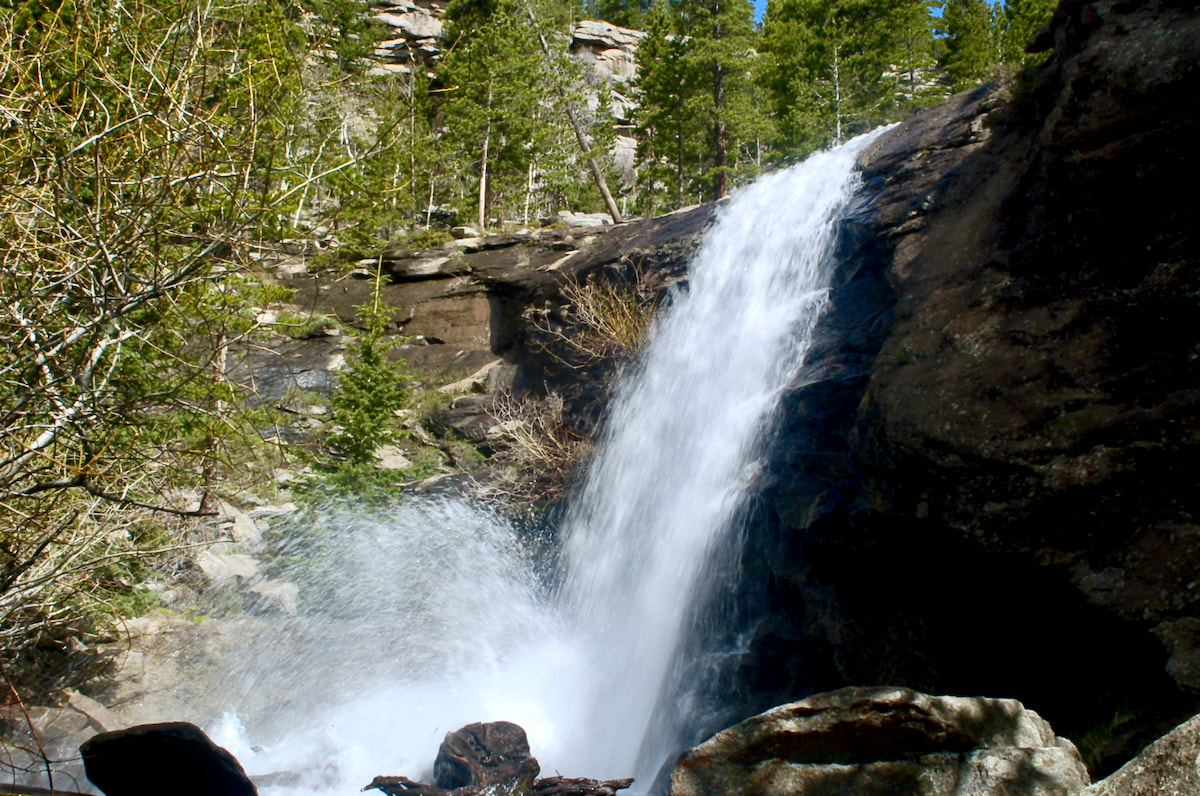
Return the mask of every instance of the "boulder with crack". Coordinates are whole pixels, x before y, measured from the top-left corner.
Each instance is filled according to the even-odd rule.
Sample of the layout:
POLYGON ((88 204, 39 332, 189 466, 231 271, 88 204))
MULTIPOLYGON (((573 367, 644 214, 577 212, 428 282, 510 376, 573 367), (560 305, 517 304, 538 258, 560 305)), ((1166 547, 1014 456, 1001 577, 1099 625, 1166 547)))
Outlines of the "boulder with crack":
POLYGON ((1077 750, 1070 741, 1057 737, 1047 722, 1015 700, 933 696, 902 688, 845 688, 772 709, 723 731, 683 755, 671 774, 670 796, 709 796, 722 795, 791 796, 846 794, 906 794, 910 796, 1069 796, 1086 786, 1090 780, 1077 750))

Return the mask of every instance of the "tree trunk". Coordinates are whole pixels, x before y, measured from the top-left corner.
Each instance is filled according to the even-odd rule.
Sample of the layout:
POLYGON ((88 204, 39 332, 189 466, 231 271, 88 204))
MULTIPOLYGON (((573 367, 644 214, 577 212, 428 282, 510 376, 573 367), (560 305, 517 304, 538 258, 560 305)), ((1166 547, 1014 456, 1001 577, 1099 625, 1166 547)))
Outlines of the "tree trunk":
POLYGON ((835 102, 834 106, 835 114, 835 137, 834 144, 839 146, 842 142, 842 103, 840 77, 839 48, 836 45, 833 49, 833 78, 835 97, 835 102))
POLYGON ((723 71, 719 62, 714 64, 714 106, 715 112, 714 135, 714 154, 717 173, 715 185, 715 199, 725 198, 729 193, 727 124, 723 115, 723 102, 724 98, 723 81, 723 71))
MULTIPOLYGON (((556 84, 556 88, 563 103, 564 109, 574 132, 582 154, 588 161, 595 183, 601 194, 614 224, 622 223, 623 218, 609 189, 605 178, 597 160, 592 156, 583 127, 574 106, 561 84, 556 84)), ((540 29, 538 29, 538 37, 542 51, 547 61, 547 66, 553 68, 552 54, 545 38, 540 29)), ((526 10, 532 25, 536 26, 536 18, 530 5, 526 2, 526 10)))
POLYGON ((489 84, 487 100, 487 109, 489 116, 485 131, 482 149, 478 204, 478 218, 479 234, 486 235, 486 204, 489 154, 492 126, 490 116, 493 98, 492 89, 489 84))

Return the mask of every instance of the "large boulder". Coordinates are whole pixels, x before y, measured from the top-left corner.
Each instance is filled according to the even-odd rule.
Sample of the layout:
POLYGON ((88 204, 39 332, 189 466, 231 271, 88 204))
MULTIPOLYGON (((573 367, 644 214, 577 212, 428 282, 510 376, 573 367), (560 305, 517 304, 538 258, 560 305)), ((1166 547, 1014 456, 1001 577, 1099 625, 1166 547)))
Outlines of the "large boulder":
POLYGON ((540 771, 540 765, 531 754, 525 730, 513 722, 495 722, 470 724, 456 731, 448 733, 438 752, 434 766, 435 785, 448 790, 469 787, 484 788, 496 786, 492 793, 528 793, 540 771))
POLYGON ((1200 793, 1200 716, 1196 716, 1178 727, 1166 736, 1147 747, 1144 751, 1114 774, 1082 791, 1080 796, 1191 796, 1200 793))
POLYGON ((80 748, 87 778, 107 796, 158 796, 167 793, 177 796, 257 796, 256 788, 234 756, 214 743, 198 727, 189 723, 179 722, 135 726, 121 730, 99 734, 86 741, 80 748))
POLYGON ((1088 775, 1074 744, 1058 737, 1043 719, 1014 700, 931 696, 902 688, 845 688, 772 709, 721 732, 682 756, 671 774, 670 796, 756 795, 772 796, 904 794, 908 796, 1068 796, 1088 785, 1088 775))

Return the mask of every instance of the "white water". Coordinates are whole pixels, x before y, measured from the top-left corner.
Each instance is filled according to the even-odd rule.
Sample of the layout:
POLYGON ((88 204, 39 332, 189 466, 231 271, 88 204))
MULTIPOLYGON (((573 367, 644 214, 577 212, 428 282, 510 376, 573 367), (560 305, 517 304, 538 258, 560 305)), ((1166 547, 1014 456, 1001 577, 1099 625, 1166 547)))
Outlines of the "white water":
POLYGON ((253 653, 256 674, 242 679, 238 698, 262 703, 227 715, 214 729, 214 737, 238 756, 252 774, 298 771, 302 784, 261 788, 269 796, 357 789, 379 773, 427 779, 442 735, 472 721, 512 720, 523 726, 545 773, 608 778, 635 775, 645 788, 676 745, 688 719, 659 704, 687 626, 688 607, 702 597, 698 581, 759 470, 761 443, 783 391, 797 376, 828 293, 835 221, 854 190, 853 161, 867 141, 860 139, 784 172, 766 177, 732 197, 694 262, 688 288, 658 322, 637 371, 621 386, 601 446, 564 524, 566 572, 556 591, 548 589, 516 533, 488 512, 451 500, 412 503, 388 518, 366 517, 335 508, 320 521, 319 547, 299 570, 326 589, 306 592, 316 605, 253 653))

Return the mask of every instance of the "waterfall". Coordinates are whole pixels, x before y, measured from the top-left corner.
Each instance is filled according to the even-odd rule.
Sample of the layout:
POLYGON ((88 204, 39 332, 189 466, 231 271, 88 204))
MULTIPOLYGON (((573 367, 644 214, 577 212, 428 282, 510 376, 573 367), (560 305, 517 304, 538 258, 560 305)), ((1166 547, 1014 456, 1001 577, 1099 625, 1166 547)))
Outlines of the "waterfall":
POLYGON ((720 543, 760 465, 762 441, 780 397, 802 367, 817 319, 826 303, 833 271, 831 247, 840 213, 856 188, 854 162, 868 136, 839 149, 818 154, 800 165, 764 178, 733 196, 691 265, 688 287, 655 326, 638 369, 621 384, 605 432, 582 489, 574 498, 566 525, 568 574, 563 597, 569 625, 585 635, 589 662, 597 662, 584 700, 589 712, 569 753, 603 766, 604 775, 635 771, 641 780, 652 777, 675 739, 649 737, 653 713, 684 633, 687 608, 703 596, 698 579, 714 547, 720 543))
POLYGON ((544 772, 604 778, 634 775, 646 789, 690 722, 661 699, 688 633, 688 607, 706 598, 703 576, 714 549, 737 555, 727 536, 762 463, 763 440, 782 395, 799 375, 832 280, 832 243, 840 214, 856 188, 855 158, 869 140, 866 136, 742 189, 724 207, 693 263, 688 282, 657 321, 642 357, 618 389, 597 452, 563 522, 565 574, 549 589, 515 532, 493 514, 453 499, 415 503, 391 517, 371 517, 337 507, 319 520, 318 550, 306 552, 308 577, 325 584, 319 606, 283 626, 247 656, 271 665, 241 683, 240 697, 264 703, 230 713, 214 727, 215 737, 243 760, 252 775, 282 770, 301 771, 300 781, 263 787, 272 796, 361 787, 376 774, 427 775, 442 734, 472 721, 512 720, 525 727, 544 772), (365 630, 351 620, 359 615, 371 617, 365 630), (330 575, 340 564, 354 574, 330 575))

